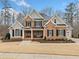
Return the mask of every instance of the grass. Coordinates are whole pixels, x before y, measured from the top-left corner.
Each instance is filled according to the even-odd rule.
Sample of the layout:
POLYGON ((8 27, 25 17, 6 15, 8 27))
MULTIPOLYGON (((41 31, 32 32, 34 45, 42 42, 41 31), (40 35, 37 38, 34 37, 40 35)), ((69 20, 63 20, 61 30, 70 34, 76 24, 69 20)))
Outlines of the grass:
POLYGON ((10 52, 17 53, 27 53, 31 54, 29 53, 36 54, 43 54, 56 55, 70 55, 79 56, 79 44, 75 43, 60 43, 62 44, 56 43, 45 43, 33 42, 29 43, 25 42, 24 43, 20 42, 3 42, 5 43, 1 42, 0 45, 0 52, 7 52, 12 53, 10 52))

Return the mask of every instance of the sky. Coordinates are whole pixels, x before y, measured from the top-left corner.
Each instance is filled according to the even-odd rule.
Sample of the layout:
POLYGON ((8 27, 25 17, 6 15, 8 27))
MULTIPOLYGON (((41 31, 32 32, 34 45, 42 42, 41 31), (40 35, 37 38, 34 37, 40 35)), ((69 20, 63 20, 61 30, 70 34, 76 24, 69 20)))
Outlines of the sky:
MULTIPOLYGON (((15 9, 17 11, 21 11, 23 7, 31 7, 38 11, 39 11, 45 8, 50 7, 55 10, 57 10, 64 11, 67 5, 72 2, 76 2, 78 0, 9 0, 10 2, 9 3, 13 9, 15 9)), ((0 11, 3 7, 3 6, 1 2, 0 5, 0 11)))

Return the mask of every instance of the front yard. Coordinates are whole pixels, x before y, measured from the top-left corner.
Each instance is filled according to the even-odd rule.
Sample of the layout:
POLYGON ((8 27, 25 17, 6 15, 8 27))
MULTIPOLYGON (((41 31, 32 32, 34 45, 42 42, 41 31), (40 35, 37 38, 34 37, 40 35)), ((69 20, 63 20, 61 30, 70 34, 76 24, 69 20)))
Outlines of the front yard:
POLYGON ((56 55, 72 55, 79 56, 79 43, 42 43, 36 42, 26 41, 22 41, 20 42, 0 42, 0 52, 8 52, 12 53, 10 52, 17 53, 27 53, 32 54, 30 53, 35 54, 43 54, 56 55))

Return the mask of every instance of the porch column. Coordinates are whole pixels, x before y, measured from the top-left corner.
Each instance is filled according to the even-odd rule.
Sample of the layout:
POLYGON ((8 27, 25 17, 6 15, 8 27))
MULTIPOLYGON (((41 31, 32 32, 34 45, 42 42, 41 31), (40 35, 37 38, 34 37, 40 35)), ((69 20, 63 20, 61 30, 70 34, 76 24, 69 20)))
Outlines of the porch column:
POLYGON ((12 39, 12 33, 13 35, 12 30, 12 29, 9 29, 10 36, 12 39))
POLYGON ((56 39, 56 29, 54 29, 54 39, 56 39))
POLYGON ((33 30, 31 28, 31 39, 33 39, 33 30))
POLYGON ((44 27, 43 34, 43 40, 46 36, 46 32, 44 31, 46 31, 44 27))
POLYGON ((23 34, 22 38, 24 39, 24 28, 22 31, 22 36, 23 34))

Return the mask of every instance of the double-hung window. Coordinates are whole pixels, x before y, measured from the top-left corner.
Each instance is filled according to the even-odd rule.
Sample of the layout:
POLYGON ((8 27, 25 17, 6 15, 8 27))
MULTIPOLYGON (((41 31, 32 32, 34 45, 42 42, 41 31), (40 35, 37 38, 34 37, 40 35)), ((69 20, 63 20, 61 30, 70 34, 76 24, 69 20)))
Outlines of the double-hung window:
POLYGON ((35 21, 35 27, 41 27, 42 25, 42 21, 35 21))
POLYGON ((54 33, 53 30, 47 30, 47 36, 53 36, 54 33))
POLYGON ((65 34, 65 30, 57 30, 56 33, 57 36, 65 36, 66 32, 65 34))
POLYGON ((15 36, 22 36, 22 30, 18 29, 15 29, 15 36))
POLYGON ((31 27, 31 21, 26 21, 26 27, 31 27))

